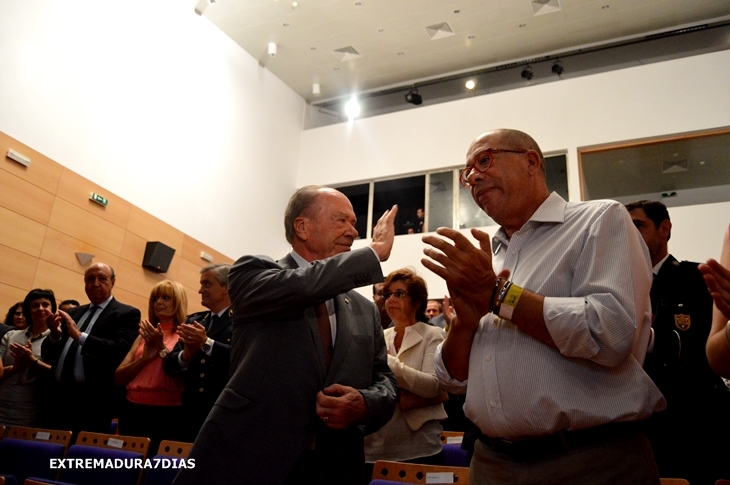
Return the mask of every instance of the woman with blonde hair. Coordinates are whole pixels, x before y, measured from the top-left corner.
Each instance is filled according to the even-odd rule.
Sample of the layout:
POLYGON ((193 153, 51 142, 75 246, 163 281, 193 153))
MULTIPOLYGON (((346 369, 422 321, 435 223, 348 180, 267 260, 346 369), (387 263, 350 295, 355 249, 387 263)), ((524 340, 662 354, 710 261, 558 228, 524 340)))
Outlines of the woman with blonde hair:
POLYGON ((448 399, 447 394, 438 381, 434 369, 434 356, 437 346, 445 339, 445 333, 441 328, 429 325, 425 313, 428 293, 425 281, 410 269, 404 268, 390 273, 384 282, 383 293, 386 310, 395 325, 383 331, 388 352, 388 364, 396 377, 401 391, 399 403, 391 420, 377 432, 365 438, 366 463, 371 464, 378 460, 383 460, 430 464, 443 464, 443 454, 440 439, 442 427, 439 421, 447 417, 442 403, 448 399))
POLYGON ((175 346, 178 340, 177 326, 185 322, 187 311, 187 297, 182 285, 174 281, 166 280, 156 284, 151 291, 148 310, 149 320, 144 319, 140 322, 139 334, 126 357, 117 369, 115 375, 115 383, 119 386, 126 386, 127 390, 126 404, 120 417, 119 430, 121 434, 151 438, 151 449, 155 449, 161 439, 177 439, 178 421, 180 413, 183 380, 170 377, 163 371, 163 360, 175 346))

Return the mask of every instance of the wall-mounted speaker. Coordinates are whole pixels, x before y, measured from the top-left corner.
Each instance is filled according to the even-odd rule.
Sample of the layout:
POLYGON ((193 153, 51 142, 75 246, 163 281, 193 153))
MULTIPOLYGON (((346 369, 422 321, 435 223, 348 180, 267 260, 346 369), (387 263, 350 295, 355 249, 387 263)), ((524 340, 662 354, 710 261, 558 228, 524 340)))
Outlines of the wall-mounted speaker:
POLYGON ((142 266, 152 271, 159 273, 166 273, 176 250, 158 241, 155 242, 147 242, 142 266))

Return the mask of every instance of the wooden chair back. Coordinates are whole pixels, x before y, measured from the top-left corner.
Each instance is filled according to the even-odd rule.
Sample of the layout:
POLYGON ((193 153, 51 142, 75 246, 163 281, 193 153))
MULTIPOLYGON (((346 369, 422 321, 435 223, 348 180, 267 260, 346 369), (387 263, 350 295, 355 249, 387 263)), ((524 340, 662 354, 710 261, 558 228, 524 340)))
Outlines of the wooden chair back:
POLYGON ((177 457, 180 458, 187 458, 193 445, 192 443, 174 441, 166 440, 162 440, 158 448, 157 455, 177 457))
POLYGON ((689 481, 685 479, 677 478, 660 478, 660 484, 663 485, 689 485, 689 481))
POLYGON ((464 467, 457 467, 426 465, 406 463, 386 461, 376 461, 373 470, 373 480, 379 479, 411 484, 442 483, 453 483, 461 485, 467 485, 469 482, 469 469, 464 467), (453 474, 447 476, 453 480, 440 482, 434 480, 437 474, 453 474))
POLYGON ((17 426, 13 426, 9 429, 7 438, 42 441, 61 444, 68 448, 72 437, 72 431, 66 431, 27 427, 17 426))
POLYGON ((440 436, 440 440, 442 444, 456 443, 460 444, 465 432, 447 431, 443 431, 440 436))
POLYGON ((120 450, 136 452, 141 454, 143 459, 146 458, 149 450, 150 439, 145 437, 136 437, 115 435, 82 431, 79 434, 75 444, 79 445, 94 446, 104 448, 110 448, 120 450))

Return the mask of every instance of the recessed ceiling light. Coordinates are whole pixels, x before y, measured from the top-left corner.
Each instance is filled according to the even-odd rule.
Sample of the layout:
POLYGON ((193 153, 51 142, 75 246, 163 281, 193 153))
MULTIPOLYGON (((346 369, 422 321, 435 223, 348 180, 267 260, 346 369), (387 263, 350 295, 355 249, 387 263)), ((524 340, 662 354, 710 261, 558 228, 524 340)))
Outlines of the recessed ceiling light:
POLYGON ((292 9, 296 9, 299 5, 300 4, 296 1, 293 1, 291 5, 292 9))
POLYGON ((338 71, 341 69, 338 67, 334 67, 333 69, 334 71, 338 71))
POLYGON ((470 35, 469 34, 468 39, 475 39, 475 36, 474 35, 470 35))
POLYGON ((314 51, 315 50, 318 48, 313 46, 309 48, 311 49, 310 50, 314 51))
POLYGON ((606 4, 607 5, 604 5, 600 8, 604 10, 611 8, 610 7, 610 5, 606 4))
POLYGON ((476 84, 474 80, 473 79, 470 79, 465 83, 465 87, 470 90, 473 90, 476 86, 476 84))
POLYGON ((459 11, 461 10, 457 9, 453 11, 454 14, 458 14, 461 12, 459 11))
POLYGON ((289 23, 285 23, 284 22, 283 27, 289 27, 290 25, 289 23))
POLYGON ((400 56, 404 55, 404 52, 398 52, 397 55, 400 56))
POLYGON ((704 165, 707 163, 704 161, 700 161, 700 163, 699 161, 700 165, 704 165))
POLYGON ((362 2, 358 1, 357 1, 353 3, 355 4, 353 5, 358 6, 362 6, 362 2))
POLYGON ((519 28, 523 28, 527 25, 524 23, 520 24, 519 23, 519 28))
POLYGON ((385 29, 384 28, 380 28, 376 31, 379 33, 381 33, 385 31, 385 29))

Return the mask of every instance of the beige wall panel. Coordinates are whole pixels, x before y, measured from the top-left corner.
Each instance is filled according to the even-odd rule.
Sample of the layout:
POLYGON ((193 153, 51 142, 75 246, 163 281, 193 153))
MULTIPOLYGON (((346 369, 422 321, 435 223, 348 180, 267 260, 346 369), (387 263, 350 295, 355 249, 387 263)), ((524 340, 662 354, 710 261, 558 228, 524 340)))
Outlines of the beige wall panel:
POLYGON ((69 299, 75 299, 83 304, 89 302, 85 293, 83 275, 57 265, 41 260, 40 259, 33 283, 34 288, 52 289, 58 301, 69 299))
POLYGON ((40 257, 41 249, 46 231, 46 226, 25 217, 7 209, 0 207, 0 225, 3 229, 0 232, 0 244, 7 246, 35 257, 40 257))
POLYGON ((49 227, 57 230, 67 235, 101 249, 109 253, 117 255, 121 254, 124 238, 124 229, 111 223, 60 198, 56 198, 50 220, 49 227))
POLYGON ((48 228, 44 242, 40 258, 46 261, 57 265, 78 273, 82 275, 88 267, 95 263, 104 263, 116 268, 119 262, 119 256, 106 252, 89 244, 62 233, 54 229, 48 228), (85 266, 81 265, 75 255, 76 251, 95 255, 93 260, 85 266))
POLYGON ((22 289, 17 287, 1 283, 0 284, 0 320, 4 320, 9 308, 17 302, 22 302, 27 294, 29 290, 22 289))
POLYGON ((139 264, 134 264, 120 258, 119 266, 116 270, 116 286, 143 297, 148 298, 152 287, 158 282, 167 279, 166 275, 162 274, 158 274, 145 269, 139 264))
POLYGON ((199 275, 200 267, 184 259, 178 259, 176 257, 179 267, 177 278, 177 281, 184 285, 197 291, 200 285, 200 273, 199 275))
POLYGON ((126 228, 132 204, 105 190, 103 187, 99 186, 70 170, 64 169, 61 176, 57 194, 57 196, 122 228, 126 228), (109 200, 109 204, 105 207, 91 201, 88 197, 92 191, 109 200))
POLYGON ((190 314, 202 311, 207 310, 200 302, 200 296, 197 292, 197 288, 193 289, 186 286, 184 286, 188 300, 188 304, 187 313, 190 314))
POLYGON ((181 255, 182 258, 196 265, 201 268, 211 263, 199 257, 202 250, 203 251, 213 256, 214 260, 214 263, 230 263, 234 262, 231 258, 205 245, 192 237, 185 235, 182 248, 181 255))
POLYGON ((0 245, 0 261, 3 261, 0 265, 0 283, 4 283, 28 291, 33 288, 33 284, 38 264, 38 258, 26 254, 6 246, 0 245))
POLYGON ((130 292, 117 286, 113 290, 114 297, 120 302, 134 307, 140 310, 142 318, 148 318, 147 312, 148 310, 148 303, 149 295, 145 296, 144 297, 130 292))
POLYGON ((55 196, 50 192, 39 187, 7 171, 0 170, 0 206, 4 207, 15 212, 45 225, 49 222, 55 196))
POLYGON ((154 241, 159 241, 175 249, 176 254, 182 250, 184 233, 136 207, 132 206, 129 221, 126 230, 145 239, 145 242, 154 241))
POLYGON ((121 258, 133 264, 141 265, 143 261, 146 245, 146 241, 141 237, 126 231, 125 232, 124 240, 121 254, 121 258))
POLYGON ((0 154, 2 154, 2 160, 0 163, 0 168, 30 182, 35 185, 55 194, 63 167, 62 166, 0 131, 0 154), (16 162, 9 159, 5 156, 10 148, 31 159, 31 163, 29 167, 22 166, 16 162))

